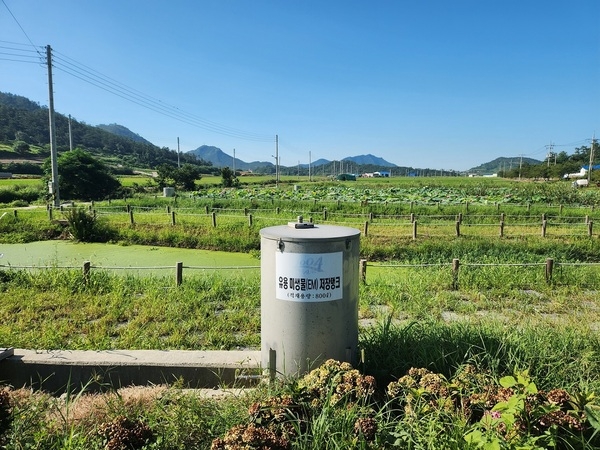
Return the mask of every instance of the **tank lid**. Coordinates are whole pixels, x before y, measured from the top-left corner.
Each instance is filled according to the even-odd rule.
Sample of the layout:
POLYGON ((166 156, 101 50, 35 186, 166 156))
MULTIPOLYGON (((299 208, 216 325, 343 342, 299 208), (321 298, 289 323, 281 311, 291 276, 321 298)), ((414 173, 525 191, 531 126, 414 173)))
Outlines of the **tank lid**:
POLYGON ((309 224, 295 222, 291 222, 287 225, 283 225, 264 228, 259 231, 262 237, 273 239, 288 239, 294 241, 327 240, 345 239, 352 237, 356 237, 360 235, 360 230, 349 227, 326 225, 320 225, 310 224, 313 226, 302 226, 309 224))

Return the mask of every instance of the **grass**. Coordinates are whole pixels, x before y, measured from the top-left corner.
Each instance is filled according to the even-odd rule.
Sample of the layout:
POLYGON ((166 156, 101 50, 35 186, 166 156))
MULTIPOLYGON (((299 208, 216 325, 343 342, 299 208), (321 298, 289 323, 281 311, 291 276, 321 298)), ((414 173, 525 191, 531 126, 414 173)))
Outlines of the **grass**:
MULTIPOLYGON (((598 263, 599 239, 575 235, 568 226, 548 236, 513 234, 508 223, 505 238, 473 232, 498 212, 497 205, 430 205, 417 205, 433 226, 443 220, 434 216, 464 213, 465 236, 455 237, 450 223, 449 234, 423 230, 416 241, 393 218, 373 217, 369 235, 361 239, 361 256, 368 258, 367 281, 359 290, 359 338, 362 358, 355 371, 328 363, 301 380, 283 380, 219 400, 205 398, 178 385, 130 389, 56 397, 40 392, 5 388, 0 395, 0 448, 119 448, 113 438, 130 439, 132 430, 148 438, 145 448, 294 448, 409 449, 534 448, 591 449, 599 447, 600 339, 600 278, 598 265, 578 266, 579 262, 598 263), (557 260, 551 281, 544 272, 546 258, 557 260), (569 403, 550 403, 549 392, 571 398, 569 403), (460 259, 458 277, 452 270, 452 258, 460 259), (584 417, 581 430, 570 425, 584 417), (550 418, 566 420, 546 426, 550 418)), ((142 276, 93 269, 87 282, 79 269, 22 270, 5 268, 0 273, 0 316, 0 346, 45 349, 257 349, 260 341, 260 282, 258 272, 241 277, 224 273, 186 272, 182 286, 175 287, 172 277, 149 274, 142 276)), ((119 234, 118 241, 196 248, 223 248, 256 253, 259 228, 292 220, 297 213, 323 214, 323 199, 300 201, 284 197, 277 199, 155 199, 137 199, 134 209, 135 224, 129 224, 124 201, 93 205, 101 212, 114 207, 114 214, 100 214, 119 234), (176 226, 168 222, 167 206, 178 210, 176 226), (205 208, 217 211, 217 228, 205 208), (245 212, 255 215, 252 227, 245 212)), ((48 219, 47 210, 6 210, 0 226, 4 241, 26 240, 30 236, 56 236, 66 231, 48 219)), ((328 223, 363 224, 371 206, 327 199, 328 223)), ((500 205, 517 220, 513 228, 523 227, 529 217, 551 211, 541 204, 500 205)), ((565 217, 596 217, 597 211, 571 204, 550 212, 568 223, 565 217)), ((454 188, 469 189, 469 195, 507 186, 501 183, 461 185, 465 180, 452 180, 454 188)), ((377 214, 404 214, 417 206, 406 203, 377 205, 377 214)), ((533 186, 523 198, 551 194, 557 199, 570 193, 542 191, 533 186)), ((389 182, 377 180, 368 185, 376 189, 389 182)), ((128 440, 129 449, 143 447, 128 440)))

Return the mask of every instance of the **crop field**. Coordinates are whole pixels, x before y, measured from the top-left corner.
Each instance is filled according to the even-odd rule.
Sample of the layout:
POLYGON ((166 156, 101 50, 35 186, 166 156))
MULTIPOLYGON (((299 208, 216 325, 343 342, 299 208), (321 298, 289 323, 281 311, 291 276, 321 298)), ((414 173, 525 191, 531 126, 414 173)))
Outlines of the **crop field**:
MULTIPOLYGON (((78 398, 70 404, 10 391, 12 424, 0 439, 17 449, 42 439, 46 448, 102 448, 106 441, 86 429, 99 429, 123 416, 141 421, 154 433, 152 443, 142 448, 209 448, 222 442, 242 442, 241 432, 274 433, 269 439, 289 439, 289 448, 454 448, 532 448, 595 449, 600 445, 600 232, 600 199, 598 188, 576 190, 562 183, 518 183, 502 180, 430 179, 362 180, 356 183, 312 182, 292 178, 278 187, 249 184, 241 189, 227 190, 208 184, 197 192, 167 198, 150 195, 92 203, 77 202, 60 208, 3 206, 0 210, 0 246, 49 239, 73 239, 72 210, 82 210, 96 221, 95 239, 120 249, 169 248, 215 250, 248 254, 248 265, 260 265, 260 229, 298 219, 354 227, 361 231, 362 280, 359 290, 359 337, 362 359, 358 372, 332 363, 296 382, 262 386, 249 395, 212 403, 171 387, 144 402, 125 401, 125 394, 103 397, 104 413, 87 406, 80 422, 74 419, 78 398), (558 392, 570 399, 560 403, 549 400, 558 392), (371 381, 379 387, 370 392, 371 381)), ((113 271, 108 259, 85 276, 79 268, 62 268, 59 261, 46 267, 20 268, 3 265, 0 258, 0 315, 0 346, 45 349, 259 349, 260 339, 260 274, 256 271, 184 271, 183 283, 176 285, 172 276, 141 268, 136 274, 113 271)))

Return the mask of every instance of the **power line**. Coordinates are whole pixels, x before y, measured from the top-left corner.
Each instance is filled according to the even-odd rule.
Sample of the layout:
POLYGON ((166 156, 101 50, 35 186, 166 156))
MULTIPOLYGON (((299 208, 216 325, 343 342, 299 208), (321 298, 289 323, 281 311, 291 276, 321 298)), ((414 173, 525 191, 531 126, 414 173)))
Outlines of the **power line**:
MULTIPOLYGON (((42 64, 44 59, 42 55, 36 50, 32 50, 28 48, 19 48, 12 46, 0 45, 0 60, 16 62, 35 63, 42 64)), ((0 41, 1 44, 4 41, 0 41)))
MULTIPOLYGON (((243 140, 261 142, 273 142, 273 135, 262 134, 241 130, 214 122, 185 111, 146 94, 134 88, 130 87, 83 64, 65 55, 53 50, 53 67, 71 76, 141 107, 189 125, 219 134, 243 140)), ((19 47, 27 47, 27 44, 0 40, 0 46, 0 61, 32 63, 45 63, 46 57, 31 43, 33 50, 19 47)))
POLYGON ((274 136, 244 131, 213 122, 195 115, 163 102, 115 80, 58 52, 53 52, 58 55, 54 59, 56 68, 74 77, 137 105, 179 121, 213 132, 249 141, 272 142, 274 136))
POLYGON ((9 13, 17 24, 27 39, 32 47, 33 47, 40 57, 42 54, 38 49, 33 43, 26 32, 12 12, 4 0, 1 0, 4 5, 8 11, 9 13))

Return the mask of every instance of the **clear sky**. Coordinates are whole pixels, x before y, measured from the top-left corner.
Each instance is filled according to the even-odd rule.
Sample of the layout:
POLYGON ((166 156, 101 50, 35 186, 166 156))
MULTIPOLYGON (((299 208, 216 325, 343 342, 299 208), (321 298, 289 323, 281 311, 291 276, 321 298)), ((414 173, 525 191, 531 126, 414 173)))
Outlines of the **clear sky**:
POLYGON ((122 124, 155 144, 176 149, 178 136, 182 152, 211 144, 245 161, 274 161, 275 135, 279 135, 280 164, 290 166, 323 158, 331 160, 370 153, 405 167, 465 170, 501 156, 526 156, 544 160, 550 143, 556 151, 572 152, 576 146, 589 145, 593 134, 600 135, 600 0, 394 0, 383 1, 327 0, 102 0, 0 0, 0 91, 24 96, 43 105, 48 105, 47 74, 33 46, 45 56, 45 45, 51 45, 54 53, 55 111, 92 125, 114 123, 122 124))

